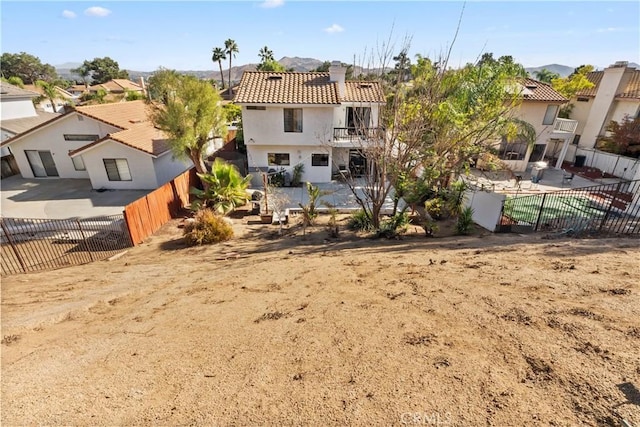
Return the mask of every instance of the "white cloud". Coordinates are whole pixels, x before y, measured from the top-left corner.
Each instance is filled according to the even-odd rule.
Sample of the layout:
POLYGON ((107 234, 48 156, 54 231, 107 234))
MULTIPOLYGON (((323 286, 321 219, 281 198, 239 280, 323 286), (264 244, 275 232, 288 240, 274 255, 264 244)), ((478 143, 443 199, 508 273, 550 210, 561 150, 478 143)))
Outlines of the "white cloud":
POLYGON ((76 16, 77 16, 75 12, 69 10, 65 10, 62 12, 62 16, 65 18, 70 19, 76 18, 76 16))
POLYGON ((344 28, 337 24, 334 24, 329 27, 325 28, 326 29, 322 30, 330 34, 339 33, 345 31, 344 28))
POLYGON ((101 17, 105 17, 111 14, 111 10, 98 6, 92 6, 94 7, 87 8, 84 12, 84 14, 88 16, 101 17))
POLYGON ((265 0, 264 2, 260 4, 260 7, 265 8, 273 8, 280 7, 284 5, 284 0, 265 0))

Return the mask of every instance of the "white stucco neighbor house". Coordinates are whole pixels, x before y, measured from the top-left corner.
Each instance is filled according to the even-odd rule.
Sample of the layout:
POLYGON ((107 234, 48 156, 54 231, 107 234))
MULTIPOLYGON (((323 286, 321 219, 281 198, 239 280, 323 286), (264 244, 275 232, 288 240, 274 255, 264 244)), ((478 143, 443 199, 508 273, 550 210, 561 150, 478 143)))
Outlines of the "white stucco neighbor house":
POLYGON ((574 133, 577 125, 577 121, 557 117, 560 107, 569 100, 554 90, 549 84, 528 78, 521 81, 518 88, 521 98, 521 103, 514 113, 514 117, 527 122, 532 125, 536 133, 536 141, 532 148, 525 142, 513 141, 508 143, 505 139, 500 145, 499 156, 510 169, 515 172, 525 171, 529 164, 545 160, 551 161, 557 160, 563 150, 572 142, 574 133))
MULTIPOLYGON (((59 116, 59 114, 49 113, 37 110, 32 101, 39 96, 36 92, 23 89, 4 82, 0 82, 0 128, 1 136, 0 141, 4 141, 18 134, 26 131, 40 124, 59 116)), ((1 163, 2 177, 14 175, 19 173, 19 168, 9 148, 3 146, 0 150, 0 159, 1 163)))
POLYGON ((90 179, 93 189, 155 189, 191 167, 192 163, 173 159, 166 136, 149 121, 147 107, 144 101, 132 101, 79 107, 4 141, 1 147, 9 147, 13 153, 24 178, 67 178, 90 179))
POLYGON ((365 167, 361 151, 371 133, 377 131, 379 109, 386 101, 379 81, 345 81, 346 68, 334 60, 328 72, 273 72, 245 71, 233 101, 242 107, 242 123, 250 171, 285 170, 292 174, 295 166, 299 164, 305 165, 302 180, 317 183, 329 182, 339 170, 347 170, 356 175, 365 167))
POLYGON ((581 91, 570 101, 574 106, 570 117, 578 121, 578 126, 576 130, 575 147, 586 148, 595 148, 598 138, 605 135, 608 124, 613 120, 620 122, 626 116, 633 118, 640 116, 640 70, 629 67, 627 62, 620 61, 601 71, 596 71, 587 74, 587 79, 593 83, 594 87, 581 91))
POLYGON ((36 106, 36 109, 51 113, 54 112, 64 112, 65 106, 72 104, 78 99, 74 95, 62 88, 55 86, 56 97, 54 99, 54 105, 49 98, 45 96, 43 89, 37 85, 24 85, 25 89, 40 94, 40 99, 36 106))

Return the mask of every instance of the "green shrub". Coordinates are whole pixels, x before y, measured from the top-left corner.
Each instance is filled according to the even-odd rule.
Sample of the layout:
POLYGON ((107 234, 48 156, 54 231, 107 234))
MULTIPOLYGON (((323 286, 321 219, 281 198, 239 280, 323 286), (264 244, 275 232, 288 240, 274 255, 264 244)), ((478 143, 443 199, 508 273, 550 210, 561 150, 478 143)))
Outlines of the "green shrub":
POLYGON ((382 221, 382 222, 378 231, 378 237, 393 238, 397 236, 406 232, 408 225, 410 221, 409 216, 406 212, 400 212, 389 218, 382 221))
POLYGON ((371 219, 364 210, 360 209, 352 214, 348 224, 350 229, 361 231, 369 231, 373 230, 373 225, 371 219))
POLYGON ((470 206, 462 210, 458 218, 456 225, 456 232, 463 235, 470 234, 473 229, 473 210, 470 206))
POLYGON ((216 243, 229 240, 233 235, 233 230, 230 224, 221 216, 216 214, 210 209, 201 209, 195 216, 195 221, 186 224, 184 230, 184 237, 188 246, 216 243))
POLYGON ((436 197, 425 202, 425 208, 428 214, 434 219, 440 219, 444 215, 445 207, 445 203, 443 199, 439 197, 436 197))

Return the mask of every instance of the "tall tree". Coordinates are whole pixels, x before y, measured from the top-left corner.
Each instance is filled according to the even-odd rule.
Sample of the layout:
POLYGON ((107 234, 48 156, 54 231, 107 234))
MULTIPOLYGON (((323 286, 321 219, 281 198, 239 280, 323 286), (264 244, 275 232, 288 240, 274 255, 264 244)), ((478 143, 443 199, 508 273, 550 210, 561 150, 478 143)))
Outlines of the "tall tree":
MULTIPOLYGON (((554 89, 566 98, 570 100, 576 96, 580 91, 594 87, 594 84, 587 77, 588 73, 593 71, 594 67, 590 65, 583 65, 576 68, 572 74, 565 78, 558 78, 552 79, 551 84, 554 89)), ((569 102, 562 107, 557 117, 566 118, 570 118, 571 113, 574 106, 573 104, 569 102)))
POLYGON ((129 79, 129 73, 125 70, 120 70, 118 62, 109 57, 104 57, 102 58, 95 58, 91 61, 85 60, 80 68, 85 68, 91 72, 91 76, 94 84, 101 84, 113 79, 129 79))
POLYGON ((2 76, 7 79, 14 77, 20 78, 24 84, 34 84, 39 80, 43 80, 49 82, 53 82, 59 78, 55 68, 49 64, 43 64, 38 57, 22 52, 17 54, 3 53, 0 58, 0 69, 2 76))
POLYGON ((561 76, 557 73, 552 71, 545 68, 540 69, 542 70, 536 71, 534 72, 535 78, 540 81, 546 83, 551 84, 553 79, 561 78, 559 77, 561 76))
MULTIPOLYGON (((57 110, 55 99, 59 96, 57 92, 55 84, 47 82, 43 80, 36 81, 36 86, 42 89, 44 98, 48 99, 50 102, 54 113, 58 111, 57 110)), ((36 97, 36 103, 41 101, 36 97)))
POLYGON ((77 74, 81 79, 82 80, 85 87, 85 90, 87 90, 91 80, 90 81, 92 71, 91 70, 89 66, 87 61, 83 61, 85 62, 82 64, 77 68, 76 68, 69 70, 73 73, 77 74))
POLYGON ((176 86, 177 86, 181 76, 177 71, 160 67, 148 80, 148 91, 150 99, 163 104, 167 104, 169 101, 169 96, 176 86))
POLYGON ((264 46, 264 47, 260 49, 259 54, 260 60, 261 58, 261 63, 263 63, 269 61, 274 61, 275 59, 273 55, 273 51, 272 51, 266 46, 264 46))
POLYGON ((222 60, 226 60, 226 53, 224 49, 219 47, 214 47, 212 53, 212 60, 214 63, 217 62, 219 66, 220 74, 221 78, 222 88, 223 90, 225 87, 225 83, 224 76, 222 68, 222 60))
MULTIPOLYGON (((180 76, 169 84, 166 89, 167 101, 164 105, 152 103, 151 119, 155 126, 167 133, 173 154, 178 158, 191 159, 198 173, 203 174, 207 173, 203 157, 209 145, 215 137, 223 137, 226 133, 226 125, 225 114, 221 106, 221 98, 217 92, 210 83, 200 80, 193 76, 180 76)), ((207 187, 206 181, 202 184, 207 187)))
POLYGON ((228 57, 229 61, 228 79, 229 89, 229 94, 232 95, 232 86, 231 75, 232 59, 239 50, 237 43, 231 39, 227 39, 225 42, 225 52, 228 57))
POLYGON ((276 61, 272 59, 268 60, 260 63, 256 68, 259 72, 260 71, 283 72, 288 71, 283 65, 276 61))

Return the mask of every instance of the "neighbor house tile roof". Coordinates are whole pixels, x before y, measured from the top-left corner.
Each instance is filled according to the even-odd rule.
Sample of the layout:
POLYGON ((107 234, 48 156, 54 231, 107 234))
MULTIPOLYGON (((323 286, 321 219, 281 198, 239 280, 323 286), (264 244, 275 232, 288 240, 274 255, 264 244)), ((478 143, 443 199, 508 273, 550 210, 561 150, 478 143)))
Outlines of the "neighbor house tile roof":
POLYGON ((321 72, 273 72, 245 71, 234 99, 235 103, 276 104, 338 105, 342 102, 384 102, 384 97, 379 82, 346 82, 345 95, 340 97, 337 83, 329 81, 329 73, 321 72))
POLYGON ((2 128, 14 134, 19 134, 36 127, 61 116, 59 113, 50 113, 36 110, 37 116, 20 118, 7 120, 2 120, 1 125, 2 128))
POLYGON ((530 101, 559 102, 563 103, 569 100, 553 89, 549 84, 532 79, 527 78, 522 81, 522 94, 523 100, 530 101))
MULTIPOLYGON (((616 94, 616 99, 640 99, 640 70, 634 69, 632 74, 624 90, 616 94)), ((587 74, 586 77, 590 82, 594 83, 594 87, 578 92, 576 96, 587 97, 595 97, 604 74, 604 71, 595 71, 587 74)))
MULTIPOLYGON (((73 99, 74 97, 72 94, 65 90, 57 86, 55 86, 56 93, 57 93, 59 98, 65 100, 69 99, 73 99)), ((44 91, 40 86, 34 85, 25 85, 24 88, 30 91, 37 93, 41 95, 44 95, 44 91)))
POLYGON ((78 107, 66 114, 60 115, 55 119, 39 125, 2 143, 3 146, 16 140, 59 118, 75 113, 91 118, 121 129, 109 134, 102 138, 79 148, 69 153, 71 155, 77 154, 108 140, 112 140, 154 156, 162 154, 169 150, 169 144, 166 135, 161 131, 155 128, 149 118, 147 104, 143 101, 131 101, 78 107))
POLYGON ((103 83, 94 85, 89 88, 90 91, 94 92, 101 88, 108 92, 117 93, 121 93, 125 91, 125 89, 136 92, 142 92, 143 88, 139 85, 129 80, 125 79, 114 79, 103 83))
POLYGON ((34 98, 40 95, 35 92, 23 89, 5 82, 0 82, 0 99, 5 98, 34 98))

